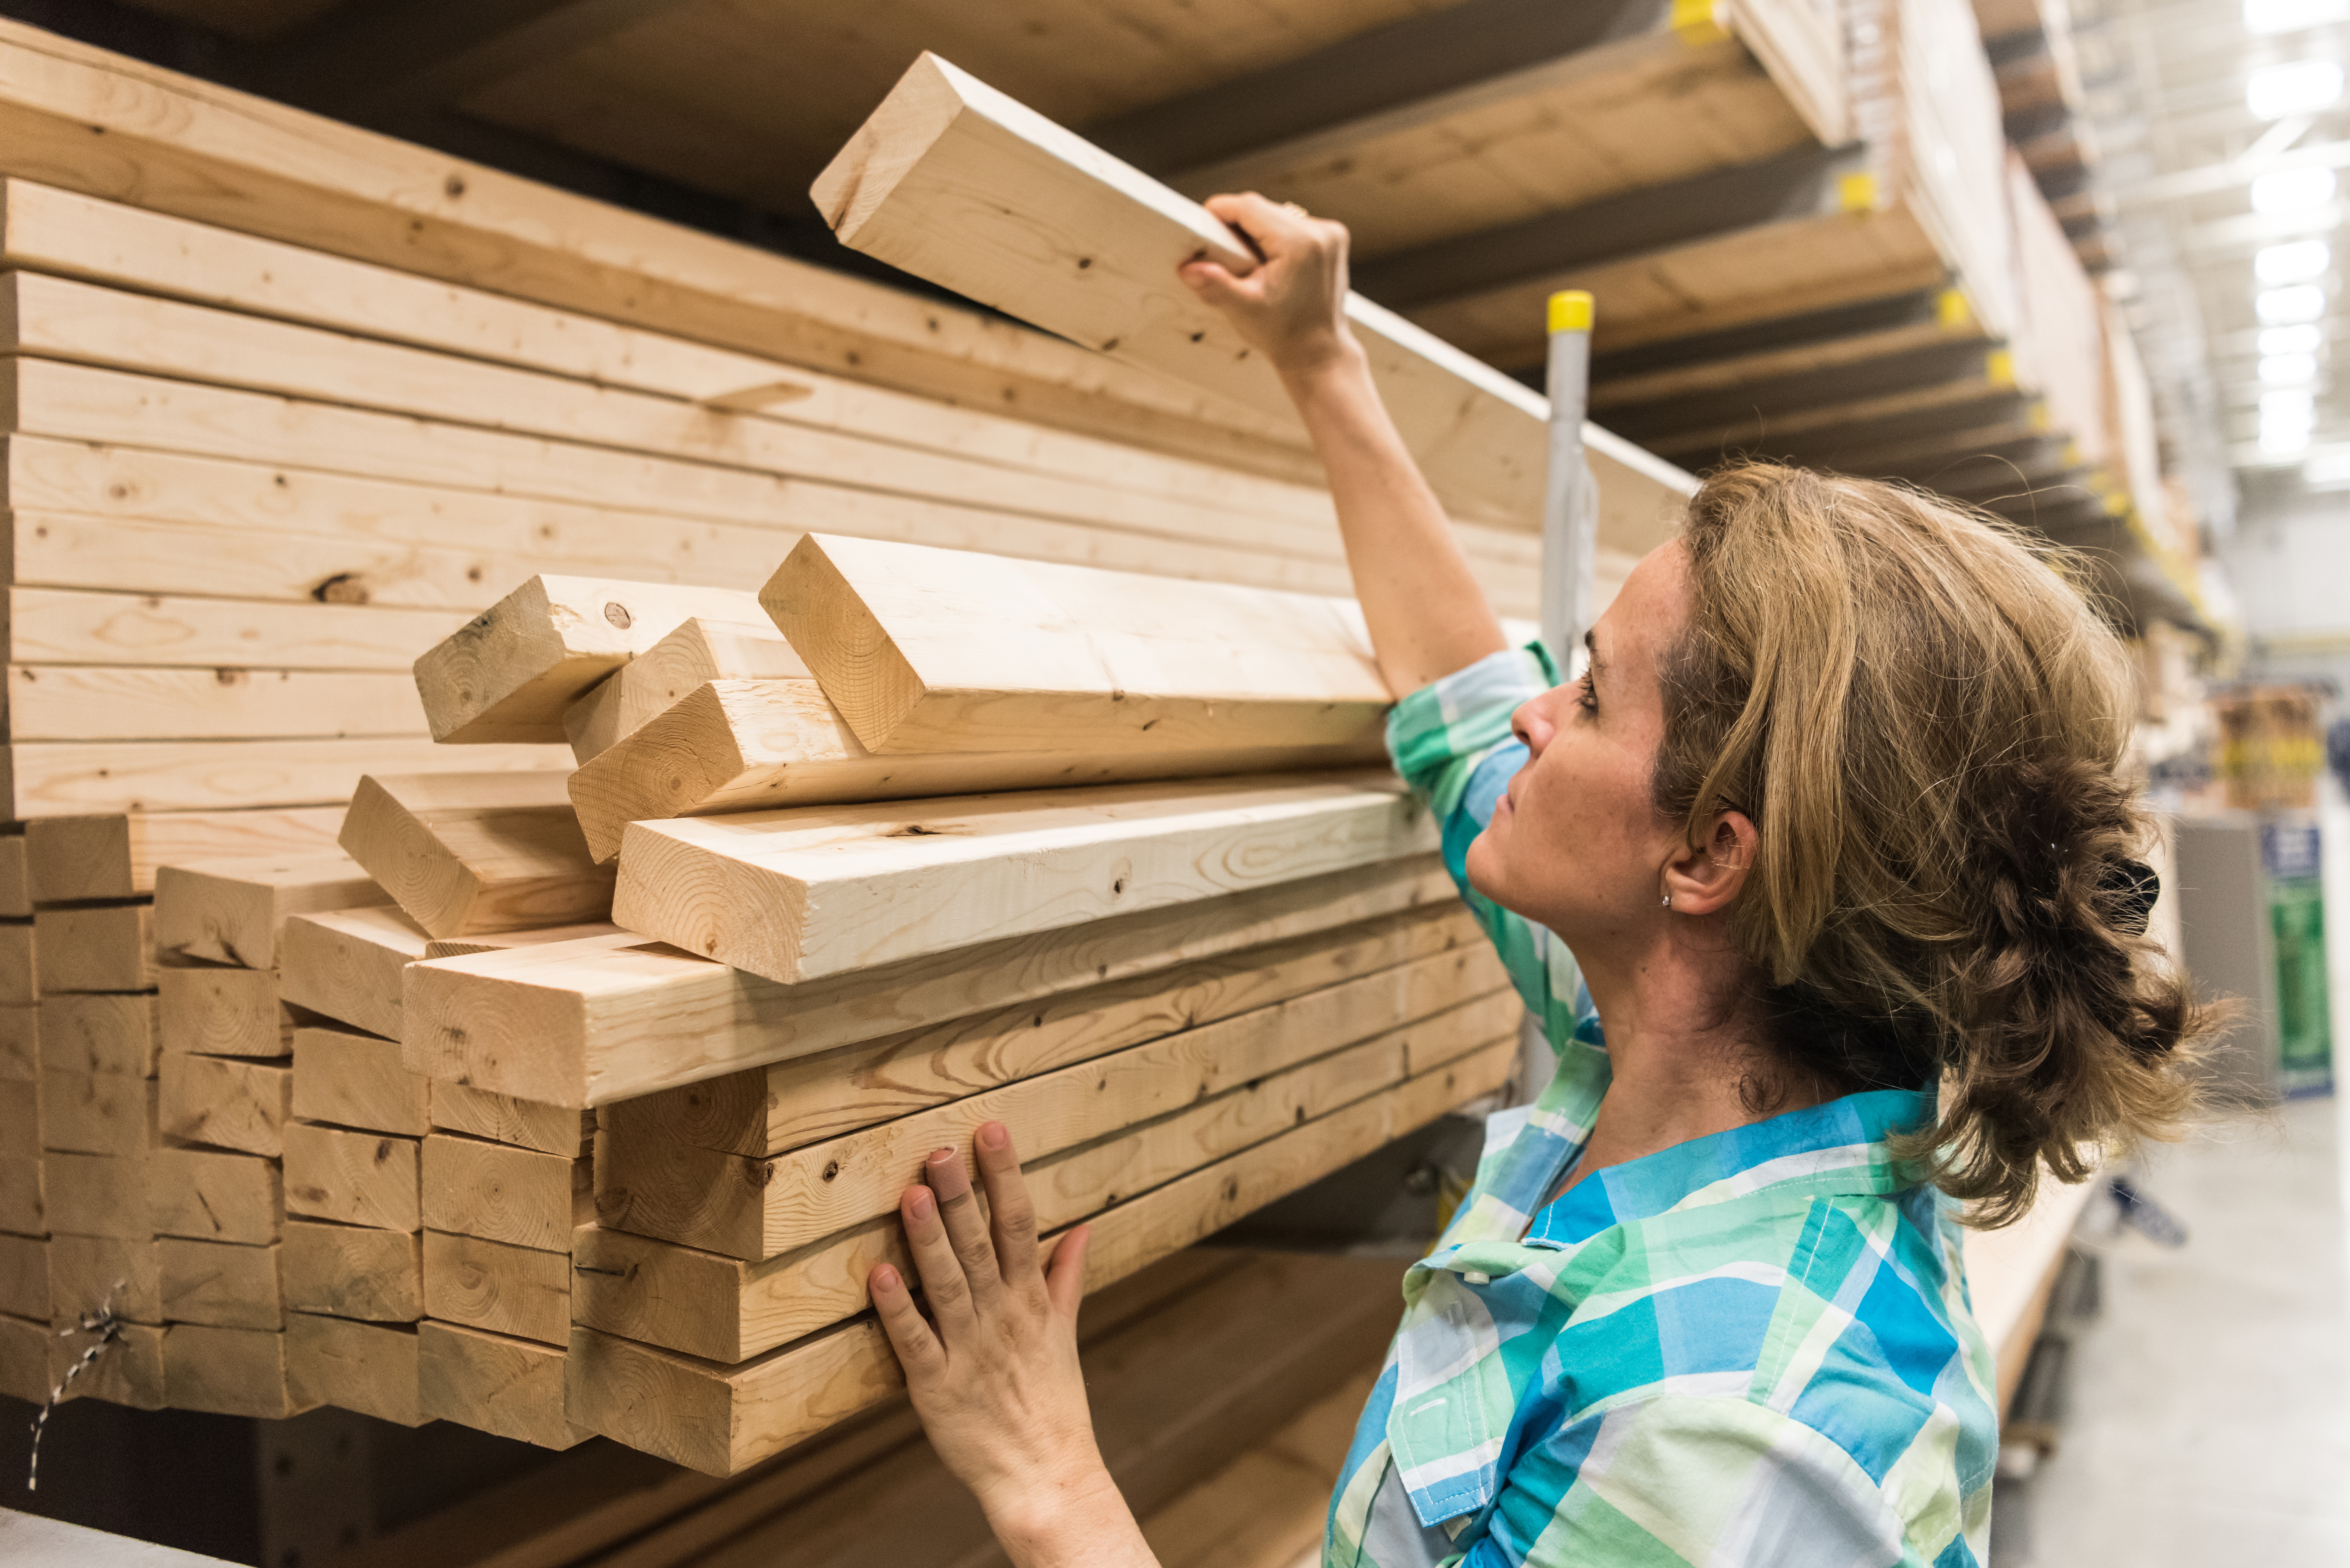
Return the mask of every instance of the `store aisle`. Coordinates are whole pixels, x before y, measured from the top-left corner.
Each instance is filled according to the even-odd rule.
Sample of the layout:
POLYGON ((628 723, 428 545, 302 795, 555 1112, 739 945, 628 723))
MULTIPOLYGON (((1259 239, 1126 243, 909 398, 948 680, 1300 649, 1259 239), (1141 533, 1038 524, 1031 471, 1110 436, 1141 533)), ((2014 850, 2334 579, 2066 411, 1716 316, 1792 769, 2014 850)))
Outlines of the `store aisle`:
POLYGON ((2001 1490, 2026 1512, 2020 1530, 2002 1526, 1999 1568, 2181 1568, 2231 1564, 2301 1568, 2350 1564, 2350 1257, 2341 1104, 2328 1097, 2289 1104, 2269 1119, 2219 1127, 2183 1147, 2157 1150, 2145 1162, 2142 1188, 2189 1226, 2189 1244, 2173 1251, 2126 1229, 2103 1249, 2102 1314, 2075 1335, 2059 1449, 2023 1487, 2001 1490))

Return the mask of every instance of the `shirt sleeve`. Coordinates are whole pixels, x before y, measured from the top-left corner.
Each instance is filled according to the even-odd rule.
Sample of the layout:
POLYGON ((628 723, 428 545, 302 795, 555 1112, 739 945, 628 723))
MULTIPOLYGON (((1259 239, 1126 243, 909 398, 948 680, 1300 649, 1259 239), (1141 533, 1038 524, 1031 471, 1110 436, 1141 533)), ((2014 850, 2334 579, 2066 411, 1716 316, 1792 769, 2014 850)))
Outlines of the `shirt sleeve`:
POLYGON ((1470 887, 1464 871, 1467 849, 1486 826, 1503 792, 1529 753, 1511 732, 1512 716, 1520 705, 1557 683, 1557 671, 1541 643, 1489 656, 1404 698, 1388 714, 1387 736, 1394 765, 1410 787, 1429 804, 1440 825, 1444 865, 1497 950, 1518 992, 1555 1051, 1575 1034, 1590 1010, 1571 956, 1546 929, 1502 908, 1470 887))
POLYGON ((1611 1568, 1877 1568, 1936 1562, 1948 1542, 1916 1542, 1877 1484, 1840 1446, 1800 1421, 1741 1395, 1661 1395, 1571 1422, 1513 1464, 1486 1530, 1466 1554, 1461 1568, 1565 1568, 1606 1563, 1611 1568))

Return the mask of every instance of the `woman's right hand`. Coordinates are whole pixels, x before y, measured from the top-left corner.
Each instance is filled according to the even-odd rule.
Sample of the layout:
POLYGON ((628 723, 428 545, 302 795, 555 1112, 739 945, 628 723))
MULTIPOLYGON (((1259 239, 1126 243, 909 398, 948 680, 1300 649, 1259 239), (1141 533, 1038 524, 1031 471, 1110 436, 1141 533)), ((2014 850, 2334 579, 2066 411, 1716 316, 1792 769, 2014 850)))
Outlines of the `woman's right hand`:
POLYGON ((1184 265, 1179 274, 1203 301, 1223 313, 1247 345, 1263 357, 1287 379, 1359 358, 1360 351, 1345 320, 1344 306, 1348 289, 1347 266, 1348 232, 1342 223, 1316 219, 1253 193, 1211 196, 1204 204, 1210 212, 1245 236, 1265 258, 1262 266, 1237 275, 1218 262, 1201 257, 1184 265))

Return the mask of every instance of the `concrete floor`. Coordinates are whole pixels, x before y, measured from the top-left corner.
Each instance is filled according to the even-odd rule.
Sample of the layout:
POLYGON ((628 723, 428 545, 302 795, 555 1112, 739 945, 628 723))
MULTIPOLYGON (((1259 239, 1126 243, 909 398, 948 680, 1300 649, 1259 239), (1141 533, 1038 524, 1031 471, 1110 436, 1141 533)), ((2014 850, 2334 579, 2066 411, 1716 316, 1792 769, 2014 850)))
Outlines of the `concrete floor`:
MULTIPOLYGON (((2291 1103, 2267 1119, 2218 1127, 2183 1147, 2159 1148, 2142 1161, 2139 1187, 2188 1225, 2189 1244, 2173 1251, 2126 1229, 2102 1245, 2101 1314, 2074 1334, 2058 1449, 2022 1484, 2001 1484, 1992 1557, 1997 1568, 2314 1567, 2350 1564, 2350 1178, 2343 1125, 2350 1103, 2329 1097, 2291 1103)), ((2112 1210, 2101 1202, 2083 1222, 2093 1238, 2112 1210)))

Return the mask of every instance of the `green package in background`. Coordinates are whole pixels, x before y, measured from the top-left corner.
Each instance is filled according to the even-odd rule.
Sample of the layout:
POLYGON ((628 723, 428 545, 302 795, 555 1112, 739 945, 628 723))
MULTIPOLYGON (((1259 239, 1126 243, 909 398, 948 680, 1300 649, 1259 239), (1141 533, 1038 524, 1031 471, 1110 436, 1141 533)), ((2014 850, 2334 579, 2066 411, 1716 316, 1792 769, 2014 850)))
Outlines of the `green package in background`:
POLYGON ((2314 826, 2272 825, 2263 828, 2263 857, 2269 874, 2269 906, 2276 963, 2280 1089, 2288 1096, 2324 1093, 2332 1087, 2330 1008, 2318 830, 2314 826))

